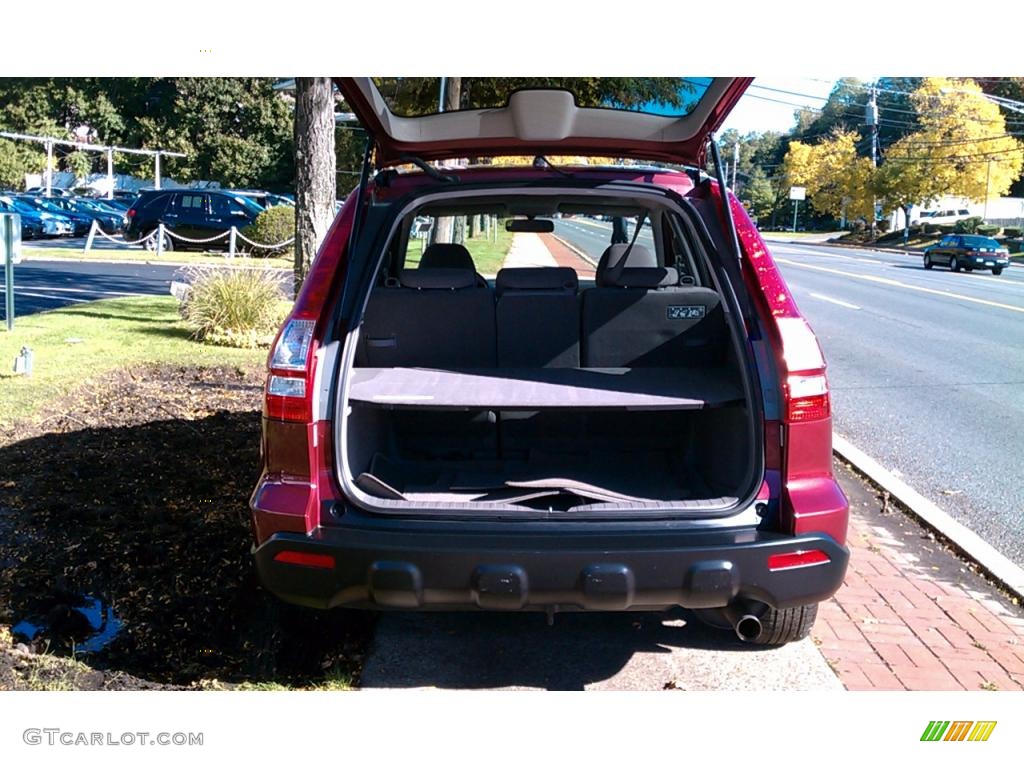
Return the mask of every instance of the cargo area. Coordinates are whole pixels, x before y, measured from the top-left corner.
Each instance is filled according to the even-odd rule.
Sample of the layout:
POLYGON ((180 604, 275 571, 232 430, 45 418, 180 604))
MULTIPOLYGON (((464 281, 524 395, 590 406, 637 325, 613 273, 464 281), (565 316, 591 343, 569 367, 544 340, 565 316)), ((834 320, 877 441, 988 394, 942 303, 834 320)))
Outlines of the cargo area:
MULTIPOLYGON (((700 244, 669 211, 620 202, 609 210, 624 217, 630 240, 607 245, 597 260, 594 280, 582 281, 569 267, 506 267, 490 279, 480 274, 468 249, 459 243, 435 242, 424 246, 414 266, 408 264, 409 240, 395 237, 367 297, 359 329, 350 334, 343 366, 341 454, 344 479, 355 498, 378 510, 535 511, 605 514, 638 509, 677 511, 684 516, 732 509, 750 493, 758 465, 741 344, 735 338, 728 306, 700 244)), ((531 203, 500 209, 519 231, 547 231, 542 215, 580 209, 581 203, 531 203)), ((404 233, 434 226, 422 210, 407 218, 404 233)))

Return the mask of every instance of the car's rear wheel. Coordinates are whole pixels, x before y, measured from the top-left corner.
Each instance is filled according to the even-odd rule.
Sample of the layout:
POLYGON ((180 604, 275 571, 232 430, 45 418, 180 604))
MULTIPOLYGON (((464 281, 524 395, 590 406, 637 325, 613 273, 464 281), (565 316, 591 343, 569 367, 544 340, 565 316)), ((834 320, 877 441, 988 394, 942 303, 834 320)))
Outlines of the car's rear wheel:
MULTIPOLYGON (((146 234, 149 238, 144 244, 145 250, 156 251, 157 247, 158 230, 155 229, 146 234)), ((163 234, 162 251, 173 251, 174 249, 173 240, 165 233, 163 234)))
POLYGON ((815 621, 817 613, 817 604, 807 605, 784 609, 778 609, 759 603, 754 603, 745 607, 744 611, 732 611, 730 621, 730 609, 697 609, 693 612, 702 622, 717 629, 733 631, 748 643, 764 646, 778 646, 807 637, 815 621), (747 625, 738 622, 734 625, 741 612, 746 614, 742 619, 747 625), (749 622, 749 617, 756 617, 755 622, 749 622))
POLYGON ((815 622, 818 608, 818 604, 814 604, 783 609, 768 608, 759 617, 761 625, 761 631, 759 635, 748 642, 764 646, 780 646, 790 642, 802 640, 809 635, 815 622))
POLYGON ((927 256, 924 256, 924 268, 929 270, 932 269, 933 265, 929 256, 925 255, 927 256))
POLYGON ((960 272, 960 265, 956 257, 951 257, 949 263, 949 269, 954 272, 960 272))
POLYGON ((1002 267, 992 268, 992 273, 997 276, 1002 274, 1003 269, 1002 267))

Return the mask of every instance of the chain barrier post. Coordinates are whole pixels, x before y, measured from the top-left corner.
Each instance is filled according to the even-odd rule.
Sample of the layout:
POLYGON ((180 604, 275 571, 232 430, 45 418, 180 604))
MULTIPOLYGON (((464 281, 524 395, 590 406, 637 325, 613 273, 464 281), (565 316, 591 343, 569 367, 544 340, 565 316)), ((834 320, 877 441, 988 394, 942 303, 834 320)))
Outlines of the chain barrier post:
POLYGON ((97 222, 94 218, 91 223, 90 228, 85 245, 83 250, 83 254, 88 254, 92 248, 97 228, 97 222))
POLYGON ((164 226, 161 222, 158 226, 157 230, 156 253, 158 258, 162 257, 163 253, 164 230, 164 226))
POLYGON ((235 226, 230 227, 229 244, 229 258, 234 260, 236 253, 236 242, 237 230, 235 226))

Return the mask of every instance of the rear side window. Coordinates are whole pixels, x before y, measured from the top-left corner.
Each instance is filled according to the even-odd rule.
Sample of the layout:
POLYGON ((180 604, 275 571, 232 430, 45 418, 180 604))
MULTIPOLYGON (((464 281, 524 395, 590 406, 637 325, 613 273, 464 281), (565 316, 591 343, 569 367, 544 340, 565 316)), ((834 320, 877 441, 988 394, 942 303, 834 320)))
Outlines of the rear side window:
POLYGON ((155 195, 148 197, 141 197, 137 202, 137 207, 156 210, 164 210, 167 206, 170 197, 170 193, 166 194, 155 195))
POLYGON ((203 195, 196 195, 184 194, 177 197, 176 206, 182 210, 192 212, 205 210, 205 201, 203 195))

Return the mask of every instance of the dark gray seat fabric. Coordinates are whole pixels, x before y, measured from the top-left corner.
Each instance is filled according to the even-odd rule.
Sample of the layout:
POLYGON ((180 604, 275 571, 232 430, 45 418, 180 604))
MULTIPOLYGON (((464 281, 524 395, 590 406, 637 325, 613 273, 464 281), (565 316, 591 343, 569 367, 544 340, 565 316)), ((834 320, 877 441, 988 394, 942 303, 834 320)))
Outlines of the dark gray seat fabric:
POLYGON ((585 367, 621 367, 711 365, 721 364, 725 358, 727 331, 719 295, 714 290, 689 285, 680 287, 676 269, 657 266, 648 250, 640 246, 615 245, 607 249, 600 260, 596 276, 596 287, 584 291, 582 297, 582 362, 585 367))
POLYGON ((365 366, 386 367, 395 366, 453 368, 495 367, 496 363, 495 313, 493 292, 487 284, 479 285, 472 269, 438 268, 399 271, 397 287, 378 287, 371 293, 364 318, 356 362, 365 366))
POLYGON ((576 367, 580 366, 578 277, 573 269, 565 267, 507 268, 499 271, 496 278, 497 364, 502 367, 576 367))

